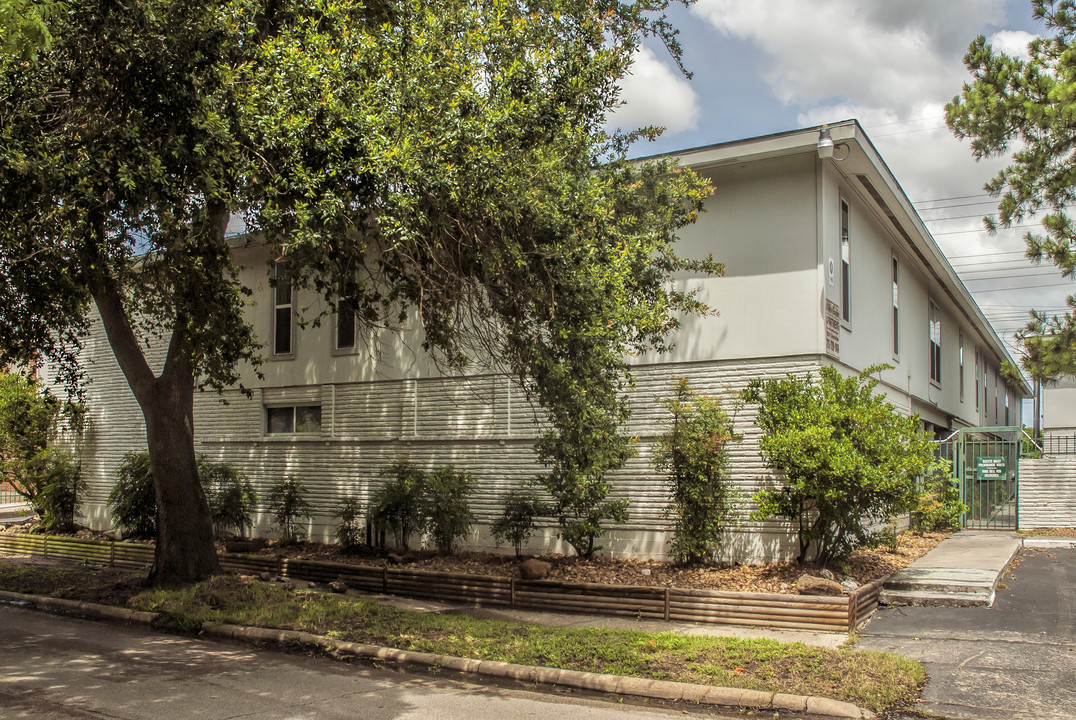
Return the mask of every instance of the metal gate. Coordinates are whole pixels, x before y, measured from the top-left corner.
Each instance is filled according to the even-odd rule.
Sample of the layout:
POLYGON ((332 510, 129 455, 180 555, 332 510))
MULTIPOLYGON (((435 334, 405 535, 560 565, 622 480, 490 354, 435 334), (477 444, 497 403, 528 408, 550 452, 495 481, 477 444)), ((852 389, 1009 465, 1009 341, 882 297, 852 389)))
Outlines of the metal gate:
POLYGON ((1018 525, 1018 480, 1023 430, 1019 427, 998 426, 960 429, 938 444, 939 457, 951 461, 954 474, 960 481, 961 500, 969 508, 963 518, 964 527, 972 529, 1003 530, 1016 530, 1018 525))

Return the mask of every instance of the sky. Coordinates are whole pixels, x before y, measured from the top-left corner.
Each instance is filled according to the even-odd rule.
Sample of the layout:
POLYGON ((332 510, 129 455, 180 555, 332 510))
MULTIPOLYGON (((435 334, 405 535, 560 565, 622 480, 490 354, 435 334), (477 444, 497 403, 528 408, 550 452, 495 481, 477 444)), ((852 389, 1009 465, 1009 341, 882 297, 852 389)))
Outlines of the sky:
POLYGON ((945 126, 944 107, 971 77, 962 62, 969 44, 980 34, 1008 54, 1026 54, 1027 42, 1047 29, 1032 17, 1030 0, 699 0, 692 8, 674 7, 668 15, 680 32, 689 79, 680 74, 662 44, 650 43, 639 51, 630 76, 622 82, 624 105, 615 113, 614 123, 626 129, 653 123, 667 128, 657 142, 635 145, 636 155, 667 152, 854 118, 859 120, 966 285, 1006 343, 1013 347, 1012 333, 1026 322, 1029 307, 1061 312, 1066 295, 1076 291, 1076 283, 1063 280, 1052 263, 1036 267, 1024 259, 1023 235, 1035 222, 991 235, 983 229, 982 216, 995 212, 996 204, 982 188, 1005 164, 1004 158, 976 162, 967 141, 958 141, 945 126))

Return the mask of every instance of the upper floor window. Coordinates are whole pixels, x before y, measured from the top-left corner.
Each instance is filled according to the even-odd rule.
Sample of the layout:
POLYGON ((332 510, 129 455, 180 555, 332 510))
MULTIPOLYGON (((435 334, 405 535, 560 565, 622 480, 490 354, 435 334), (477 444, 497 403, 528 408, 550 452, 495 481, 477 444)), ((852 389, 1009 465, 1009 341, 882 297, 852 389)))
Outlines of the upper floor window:
POLYGON ((964 334, 962 328, 959 332, 958 351, 959 373, 958 381, 959 387, 959 398, 960 402, 964 402, 965 398, 965 391, 964 387, 965 381, 964 350, 964 334))
POLYGON ((294 290, 288 273, 283 267, 277 266, 273 291, 273 328, 272 347, 274 355, 291 355, 294 351, 294 290))
POLYGON ((892 340, 892 352, 894 357, 899 356, 899 267, 897 259, 893 257, 892 262, 892 329, 893 333, 892 340))
POLYGON ((1009 391, 1007 388, 1004 395, 1004 425, 1008 426, 1010 423, 1009 393, 1009 391))
POLYGON ((345 306, 343 299, 342 287, 337 303, 335 335, 335 350, 353 350, 356 345, 356 315, 352 308, 345 306))
POLYGON ((980 409, 980 389, 982 381, 980 352, 976 349, 975 358, 975 409, 977 413, 980 409))
POLYGON ((929 302, 929 325, 930 379, 935 382, 940 383, 942 379, 941 360, 941 321, 937 306, 933 302, 929 302))
POLYGON ((850 308, 851 304, 850 283, 850 213, 848 203, 841 200, 841 237, 840 242, 841 264, 841 306, 842 318, 845 323, 850 322, 850 308))

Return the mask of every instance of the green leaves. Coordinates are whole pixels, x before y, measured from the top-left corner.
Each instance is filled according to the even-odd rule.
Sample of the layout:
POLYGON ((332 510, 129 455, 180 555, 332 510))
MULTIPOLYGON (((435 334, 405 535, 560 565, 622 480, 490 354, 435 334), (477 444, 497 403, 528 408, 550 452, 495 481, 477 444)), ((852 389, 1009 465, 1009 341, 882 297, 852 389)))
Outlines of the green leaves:
MULTIPOLYGON (((1032 0, 1033 16, 1044 21, 1050 32, 1033 40, 1028 46, 1028 60, 995 52, 980 35, 971 45, 964 61, 973 79, 947 107, 947 122, 958 138, 970 138, 975 157, 998 155, 1013 149, 1013 163, 1000 172, 985 188, 999 199, 998 218, 983 221, 991 231, 1040 214, 1045 233, 1027 233, 1027 258, 1036 264, 1045 258, 1055 264, 1064 278, 1072 278, 1076 272, 1076 233, 1066 207, 1076 200, 1076 170, 1073 165, 1073 134, 1076 129, 1076 63, 1072 62, 1076 25, 1072 3, 1067 0, 1032 0)), ((1071 310, 1057 316, 1034 312, 1026 327, 1017 334, 1025 348, 1024 368, 1035 378, 1050 381, 1062 374, 1076 374, 1076 321, 1071 310)))
POLYGON ((697 393, 689 385, 686 378, 681 378, 675 387, 673 397, 659 400, 673 415, 673 424, 665 433, 658 437, 655 450, 655 468, 667 472, 672 502, 671 510, 677 519, 671 553, 678 561, 695 563, 713 560, 720 548, 724 533, 734 524, 739 496, 733 480, 727 471, 728 459, 727 444, 734 439, 732 422, 717 399, 697 393))
POLYGON ((840 557, 871 541, 870 527, 913 509, 918 498, 915 479, 933 464, 933 446, 923 434, 918 416, 905 416, 873 391, 878 382, 868 375, 889 366, 868 367, 860 376, 844 377, 834 367, 821 367, 819 379, 790 377, 780 380, 753 380, 742 394, 743 401, 758 404, 757 423, 764 433, 759 448, 769 467, 784 474, 785 486, 760 491, 753 497, 757 505, 754 518, 785 517, 798 526, 801 561, 805 560, 812 545, 820 562, 840 557))
POLYGON ((609 501, 604 474, 623 465, 633 446, 617 429, 627 416, 628 354, 663 348, 681 313, 706 312, 695 296, 668 289, 675 271, 722 272, 713 260, 685 262, 674 253, 676 231, 694 219, 710 189, 704 180, 669 161, 634 164, 625 157, 629 138, 605 131, 607 116, 619 103, 618 84, 643 36, 656 36, 679 57, 674 32, 662 14, 669 1, 561 0, 472 2, 411 0, 396 3, 154 0, 124 4, 80 2, 56 17, 55 43, 37 65, 0 67, 0 269, 17 301, 0 305, 0 363, 45 354, 77 382, 79 341, 92 297, 127 351, 116 354, 136 389, 155 381, 140 351, 148 341, 168 345, 168 368, 216 389, 237 384, 242 365, 258 366, 260 347, 243 310, 250 289, 240 285, 224 232, 230 218, 239 214, 270 259, 287 262, 295 287, 323 295, 328 313, 343 302, 365 329, 393 329, 414 318, 434 361, 451 370, 510 372, 547 411, 554 429, 538 445, 565 534, 589 553, 604 520, 626 518, 625 501, 609 501))

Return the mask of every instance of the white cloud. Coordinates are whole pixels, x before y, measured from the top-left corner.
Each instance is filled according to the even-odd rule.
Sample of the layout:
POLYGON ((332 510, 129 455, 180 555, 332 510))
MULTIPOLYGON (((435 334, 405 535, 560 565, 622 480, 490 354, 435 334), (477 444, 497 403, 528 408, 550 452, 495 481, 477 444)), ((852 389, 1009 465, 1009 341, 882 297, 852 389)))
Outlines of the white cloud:
POLYGON ((993 48, 1008 55, 1026 60, 1029 58, 1028 44, 1038 36, 1024 31, 1015 31, 1003 30, 992 35, 987 39, 993 48))
POLYGON ((661 60, 648 48, 642 46, 636 54, 630 72, 620 81, 622 105, 610 116, 610 123, 627 130, 653 125, 665 126, 667 135, 696 128, 699 116, 698 97, 688 81, 675 70, 661 60))
POLYGON ((885 107, 904 115, 925 97, 949 99, 963 79, 962 56, 975 31, 971 28, 1004 19, 1004 0, 892 0, 883 4, 858 0, 771 0, 765 3, 747 0, 701 0, 694 10, 722 33, 752 41, 770 58, 761 75, 779 100, 788 104, 815 104, 848 97, 867 107, 885 107))

